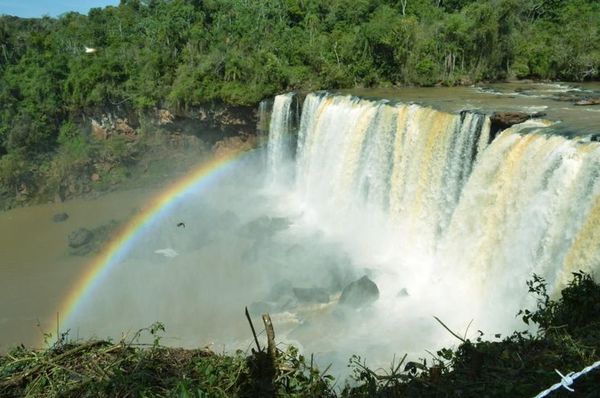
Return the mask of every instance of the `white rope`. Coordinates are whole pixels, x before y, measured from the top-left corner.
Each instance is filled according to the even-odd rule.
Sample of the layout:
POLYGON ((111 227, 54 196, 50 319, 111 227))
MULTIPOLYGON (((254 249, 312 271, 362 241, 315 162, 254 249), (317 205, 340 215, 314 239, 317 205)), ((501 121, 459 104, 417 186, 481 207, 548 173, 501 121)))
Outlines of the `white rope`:
POLYGON ((549 388, 539 393, 535 398, 540 398, 544 397, 548 395, 553 391, 563 387, 569 391, 574 393, 574 389, 570 387, 577 378, 599 367, 600 367, 600 361, 598 361, 593 364, 584 368, 579 372, 575 373, 571 372, 566 375, 564 375, 555 369, 555 372, 561 377, 561 381, 555 384, 549 388))

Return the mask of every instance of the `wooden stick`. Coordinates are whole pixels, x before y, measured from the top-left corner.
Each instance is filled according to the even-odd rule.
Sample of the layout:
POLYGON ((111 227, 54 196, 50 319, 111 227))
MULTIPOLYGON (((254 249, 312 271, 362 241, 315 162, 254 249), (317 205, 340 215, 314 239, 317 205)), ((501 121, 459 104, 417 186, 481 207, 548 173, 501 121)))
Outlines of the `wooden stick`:
POLYGON ((267 336, 267 350, 270 357, 274 360, 276 356, 275 335, 271 319, 268 313, 262 315, 263 323, 264 323, 267 336))
POLYGON ((245 307, 245 314, 250 326, 256 345, 259 352, 261 351, 261 348, 256 334, 255 329, 251 320, 249 312, 247 307, 245 307))
POLYGON ((466 340, 458 335, 446 326, 438 317, 434 316, 433 316, 435 320, 439 322, 443 327, 455 337, 464 343, 466 343, 466 340))

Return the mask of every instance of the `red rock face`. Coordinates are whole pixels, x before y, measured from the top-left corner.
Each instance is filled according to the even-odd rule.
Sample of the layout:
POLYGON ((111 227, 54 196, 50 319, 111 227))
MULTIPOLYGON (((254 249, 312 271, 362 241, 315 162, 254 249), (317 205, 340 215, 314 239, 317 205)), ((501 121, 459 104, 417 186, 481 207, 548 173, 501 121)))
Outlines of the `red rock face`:
POLYGON ((250 150, 256 147, 257 143, 257 139, 256 136, 244 135, 243 136, 227 137, 219 141, 212 147, 212 151, 214 155, 218 157, 223 156, 228 156, 233 154, 250 150))

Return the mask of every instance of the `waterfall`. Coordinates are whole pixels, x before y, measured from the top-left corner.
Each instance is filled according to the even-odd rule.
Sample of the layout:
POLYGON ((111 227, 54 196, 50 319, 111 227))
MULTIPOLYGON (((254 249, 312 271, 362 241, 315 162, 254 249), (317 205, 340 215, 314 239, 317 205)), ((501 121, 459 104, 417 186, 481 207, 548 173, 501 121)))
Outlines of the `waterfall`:
POLYGON ((306 97, 299 132, 296 164, 297 188, 305 201, 329 204, 333 208, 339 209, 360 206, 384 212, 406 230, 419 231, 419 241, 429 248, 433 248, 436 238, 445 230, 475 160, 488 143, 489 133, 489 117, 469 111, 454 115, 418 105, 365 100, 349 96, 335 96, 320 94, 311 94, 306 97))
POLYGON ((269 137, 267 147, 267 164, 269 175, 273 182, 283 181, 287 175, 283 169, 286 162, 292 154, 292 136, 291 132, 292 124, 292 117, 291 108, 294 93, 286 93, 275 97, 269 127, 269 137))
POLYGON ((600 198, 600 145, 589 142, 582 142, 557 135, 545 134, 547 128, 525 123, 503 131, 483 154, 464 189, 460 202, 454 213, 444 244, 445 258, 460 258, 461 264, 467 272, 474 272, 487 279, 498 277, 509 269, 511 274, 507 284, 514 283, 530 277, 533 272, 544 276, 551 286, 562 287, 570 278, 570 273, 582 269, 589 271, 600 264, 600 228, 598 221, 600 198))
MULTIPOLYGON (((600 262, 600 144, 586 140, 577 140, 551 134, 547 122, 530 121, 505 130, 490 143, 490 119, 485 115, 470 111, 452 114, 415 104, 408 104, 313 92, 304 101, 297 140, 294 189, 295 195, 322 215, 344 219, 356 214, 388 224, 398 232, 397 249, 427 255, 435 266, 475 275, 474 282, 478 289, 503 290, 513 285, 521 292, 523 283, 534 272, 544 276, 552 287, 563 286, 572 272, 581 269, 591 272, 600 262)), ((272 170, 289 157, 282 148, 289 117, 291 97, 287 95, 275 98, 269 146, 272 170)))

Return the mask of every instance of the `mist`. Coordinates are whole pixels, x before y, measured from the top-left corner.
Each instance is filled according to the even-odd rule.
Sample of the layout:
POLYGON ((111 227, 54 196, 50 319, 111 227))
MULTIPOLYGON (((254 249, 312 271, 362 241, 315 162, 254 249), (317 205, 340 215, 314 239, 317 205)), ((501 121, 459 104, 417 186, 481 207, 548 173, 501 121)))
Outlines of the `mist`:
POLYGON ((307 96, 297 131, 293 132, 291 95, 275 97, 268 144, 241 158, 211 186, 189 193, 142 233, 119 264, 84 297, 68 326, 72 335, 121 338, 160 320, 167 328, 162 342, 172 346, 209 347, 218 353, 249 349, 255 343, 243 310, 247 306, 257 329, 262 330, 261 314, 270 313, 278 342, 297 346, 323 368, 331 364, 334 375, 348 375, 348 358, 358 354, 371 368, 386 367, 406 353, 410 360, 432 360, 438 348, 455 346, 462 342, 445 328, 467 340, 484 335, 489 341, 527 327, 516 315, 519 309, 531 307, 536 302, 527 292, 526 282, 534 272, 546 278, 555 292, 573 265, 600 257, 600 249, 588 250, 587 242, 591 242, 588 215, 596 209, 600 186, 594 174, 600 161, 600 148, 594 143, 575 143, 562 137, 544 135, 547 123, 535 122, 506 130, 490 144, 488 117, 475 113, 450 114, 415 105, 390 104, 321 94, 307 96))
MULTIPOLYGON (((234 167, 210 188, 187 194, 168 214, 156 220, 137 240, 127 254, 95 288, 87 292, 70 324, 66 325, 72 336, 120 339, 132 339, 137 331, 159 320, 167 328, 161 341, 168 345, 188 347, 209 347, 218 352, 232 352, 238 349, 246 350, 253 345, 253 338, 243 310, 247 306, 257 329, 262 330, 261 314, 270 313, 281 349, 291 343, 305 352, 314 354, 315 361, 323 367, 333 364, 332 372, 346 375, 348 359, 356 353, 373 365, 386 366, 407 352, 414 359, 430 356, 424 351, 459 343, 433 319, 435 314, 461 335, 477 314, 477 306, 458 276, 435 271, 434 260, 424 255, 414 257, 402 244, 402 235, 384 222, 384 214, 363 210, 341 214, 333 212, 320 216, 322 208, 302 201, 294 188, 293 180, 275 182, 265 170, 264 152, 257 150, 234 167), (378 286, 379 300, 362 305, 347 306, 339 303, 341 292, 347 285, 366 275, 378 286), (177 255, 165 256, 164 249, 170 249, 177 255)), ((293 163, 280 165, 292 174, 293 163)), ((140 341, 151 341, 148 335, 140 341)))

